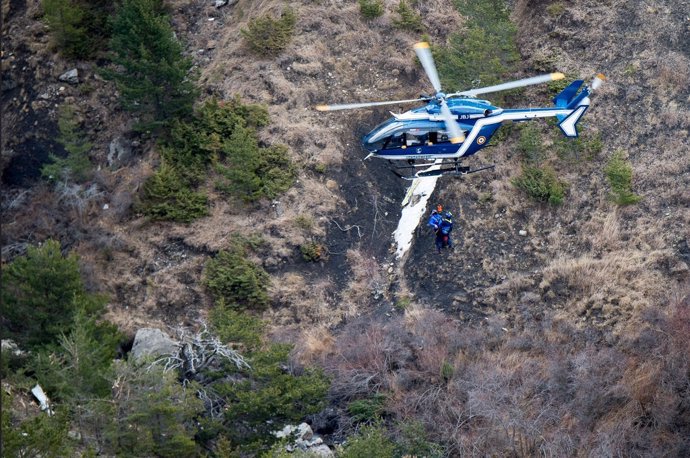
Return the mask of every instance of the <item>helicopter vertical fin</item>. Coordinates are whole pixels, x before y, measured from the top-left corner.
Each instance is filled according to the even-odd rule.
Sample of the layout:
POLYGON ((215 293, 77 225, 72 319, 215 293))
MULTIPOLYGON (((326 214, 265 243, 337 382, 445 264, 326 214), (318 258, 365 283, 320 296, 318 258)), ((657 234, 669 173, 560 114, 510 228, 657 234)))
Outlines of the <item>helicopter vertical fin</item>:
POLYGON ((576 127, 578 122, 589 106, 589 98, 590 92, 587 87, 581 91, 579 90, 585 82, 582 80, 576 80, 559 93, 553 100, 556 107, 573 110, 567 114, 560 114, 556 115, 559 122, 559 126, 566 137, 577 137, 578 133, 576 127))
POLYGON ((580 87, 584 84, 584 80, 576 80, 569 85, 554 98, 553 102, 556 107, 563 108, 571 108, 569 106, 574 99, 580 87))
MULTIPOLYGON (((568 115, 559 123, 559 126, 566 137, 578 137, 578 133, 576 127, 578 122, 587 109, 590 103, 586 103, 579 106, 568 115)), ((559 118, 564 115, 558 115, 559 118)))

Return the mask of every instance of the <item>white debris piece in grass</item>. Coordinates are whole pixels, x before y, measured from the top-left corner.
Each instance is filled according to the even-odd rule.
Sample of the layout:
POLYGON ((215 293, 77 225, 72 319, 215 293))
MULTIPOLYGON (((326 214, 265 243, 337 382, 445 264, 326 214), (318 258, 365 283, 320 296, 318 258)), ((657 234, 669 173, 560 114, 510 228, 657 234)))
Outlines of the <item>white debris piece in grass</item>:
MULTIPOLYGON (((434 190, 439 177, 428 177, 414 179, 408 191, 408 195, 403 202, 404 206, 397 228, 393 234, 397 247, 396 252, 396 256, 399 260, 404 255, 411 246, 413 235, 421 220, 425 215, 427 207, 427 202, 434 190)), ((428 170, 440 169, 442 161, 438 159, 428 170)))

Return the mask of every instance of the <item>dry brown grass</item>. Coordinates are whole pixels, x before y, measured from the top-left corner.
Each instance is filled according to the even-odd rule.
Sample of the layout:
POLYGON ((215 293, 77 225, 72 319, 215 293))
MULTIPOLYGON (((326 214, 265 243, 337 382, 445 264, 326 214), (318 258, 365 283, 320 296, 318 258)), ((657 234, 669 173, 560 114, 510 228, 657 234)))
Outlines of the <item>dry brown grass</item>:
POLYGON ((681 53, 672 51, 658 57, 657 62, 657 79, 658 83, 667 88, 673 90, 679 90, 686 89, 690 80, 690 59, 681 53))
POLYGON ((329 279, 319 279, 315 281, 309 282, 301 275, 289 272, 274 277, 269 292, 274 307, 264 315, 276 325, 289 326, 298 326, 308 329, 317 324, 327 328, 338 324, 348 312, 338 305, 333 295, 334 291, 334 284, 329 279))
POLYGON ((346 254, 347 260, 352 272, 352 277, 342 295, 343 304, 346 308, 346 316, 356 316, 367 308, 373 301, 375 296, 380 296, 385 292, 387 279, 383 267, 375 259, 368 255, 360 249, 349 249, 346 254))
POLYGON ((316 325, 315 327, 304 330, 296 341, 295 347, 293 351, 293 356, 302 366, 312 366, 316 364, 320 366, 324 365, 328 356, 334 352, 336 339, 331 330, 327 327, 323 325, 316 325))
POLYGON ((540 289, 559 303, 567 313, 593 320, 614 330, 619 333, 626 329, 631 318, 639 316, 640 311, 661 300, 666 291, 667 283, 660 266, 670 253, 659 251, 637 251, 628 249, 623 251, 605 252, 596 258, 589 255, 573 258, 562 257, 555 259, 544 269, 540 289))

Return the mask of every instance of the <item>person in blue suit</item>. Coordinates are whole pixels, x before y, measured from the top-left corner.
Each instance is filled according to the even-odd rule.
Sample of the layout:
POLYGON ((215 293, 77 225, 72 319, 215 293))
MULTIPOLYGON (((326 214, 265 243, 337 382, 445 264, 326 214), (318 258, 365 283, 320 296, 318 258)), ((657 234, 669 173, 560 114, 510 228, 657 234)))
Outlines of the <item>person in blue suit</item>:
POLYGON ((429 227, 436 233, 438 230, 442 221, 442 215, 443 207, 439 204, 436 209, 432 210, 427 226, 429 227))
POLYGON ((436 236, 435 243, 438 252, 440 253, 445 246, 452 248, 452 240, 450 236, 453 228, 452 213, 448 211, 443 211, 442 205, 437 205, 436 209, 432 211, 427 225, 433 230, 436 236))
POLYGON ((451 233, 453 229, 453 217, 452 212, 446 211, 441 214, 441 223, 439 224, 439 228, 437 232, 436 243, 436 247, 439 253, 441 252, 442 248, 447 246, 451 250, 453 246, 452 244, 451 233))

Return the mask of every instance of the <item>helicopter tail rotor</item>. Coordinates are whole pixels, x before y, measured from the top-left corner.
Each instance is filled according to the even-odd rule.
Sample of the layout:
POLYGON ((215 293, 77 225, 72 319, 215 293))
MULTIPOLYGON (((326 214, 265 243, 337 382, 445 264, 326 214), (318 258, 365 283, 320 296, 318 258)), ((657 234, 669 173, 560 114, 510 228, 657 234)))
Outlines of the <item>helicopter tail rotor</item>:
POLYGON ((590 86, 592 90, 598 90, 606 79, 605 75, 602 74, 602 73, 598 73, 592 81, 591 85, 590 86))

